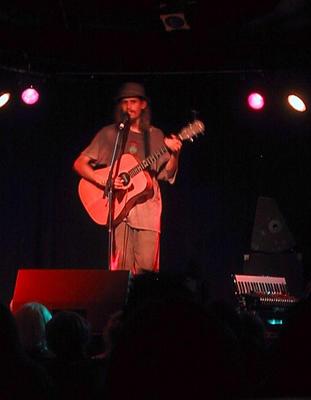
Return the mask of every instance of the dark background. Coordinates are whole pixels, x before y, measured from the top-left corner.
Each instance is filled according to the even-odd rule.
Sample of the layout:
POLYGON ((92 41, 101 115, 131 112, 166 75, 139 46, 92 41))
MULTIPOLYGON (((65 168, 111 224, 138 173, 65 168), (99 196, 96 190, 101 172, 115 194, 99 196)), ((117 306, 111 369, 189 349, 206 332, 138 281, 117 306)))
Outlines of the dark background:
POLYGON ((161 247, 161 267, 164 271, 189 273, 205 283, 209 295, 213 297, 231 297, 231 273, 243 273, 243 255, 251 252, 251 237, 258 197, 265 196, 274 198, 296 242, 295 251, 302 254, 305 284, 309 281, 311 272, 310 233, 311 204, 310 175, 310 112, 299 114, 288 108, 285 101, 288 90, 296 89, 310 99, 310 52, 306 35, 310 32, 310 7, 307 2, 297 1, 295 9, 286 1, 262 1, 260 7, 243 2, 223 3, 207 7, 206 2, 182 2, 191 26, 191 30, 166 32, 154 16, 159 14, 159 2, 133 2, 131 6, 119 2, 103 5, 96 1, 83 5, 78 2, 62 1, 48 5, 43 10, 35 1, 23 6, 14 1, 1 9, 2 31, 1 55, 1 86, 14 88, 16 94, 11 103, 0 111, 1 140, 1 217, 0 248, 1 254, 0 291, 2 301, 8 302, 12 296, 18 268, 107 268, 107 232, 103 227, 96 225, 84 211, 77 194, 78 178, 71 169, 73 161, 101 126, 112 121, 112 99, 118 86, 125 81, 138 81, 144 84, 150 97, 154 123, 168 134, 179 130, 196 116, 206 124, 206 132, 191 143, 185 142, 181 156, 179 173, 174 187, 163 183, 163 227, 161 247), (17 95, 26 82, 38 86, 41 95, 39 103, 31 107, 22 104, 17 95), (246 107, 246 95, 250 88, 259 89, 266 95, 266 109, 253 113, 246 107))

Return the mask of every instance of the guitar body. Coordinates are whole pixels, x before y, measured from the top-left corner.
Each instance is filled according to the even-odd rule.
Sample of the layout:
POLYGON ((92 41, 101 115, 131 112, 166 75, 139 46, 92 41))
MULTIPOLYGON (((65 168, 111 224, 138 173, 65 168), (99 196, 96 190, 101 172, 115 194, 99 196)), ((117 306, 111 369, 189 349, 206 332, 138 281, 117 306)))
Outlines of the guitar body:
MULTIPOLYGON (((116 225, 121 222, 140 197, 151 191, 152 187, 152 181, 150 175, 145 171, 141 171, 131 178, 129 183, 125 186, 125 190, 114 190, 112 213, 113 224, 116 225)), ((79 197, 84 207, 91 218, 99 225, 107 225, 109 216, 109 204, 108 199, 105 195, 103 189, 83 178, 81 178, 78 188, 79 197)), ((122 155, 119 163, 118 174, 126 173, 130 170, 138 165, 139 161, 131 154, 122 155)), ((100 176, 103 182, 107 181, 110 171, 110 167, 96 170, 95 173, 100 176)), ((113 178, 116 177, 116 167, 113 174, 113 178)))

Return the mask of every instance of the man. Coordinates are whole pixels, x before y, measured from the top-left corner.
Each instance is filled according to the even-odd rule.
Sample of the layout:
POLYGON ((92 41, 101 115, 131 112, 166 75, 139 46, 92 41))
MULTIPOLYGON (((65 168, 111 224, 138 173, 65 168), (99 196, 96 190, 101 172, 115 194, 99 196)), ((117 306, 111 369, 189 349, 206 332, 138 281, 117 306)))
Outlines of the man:
MULTIPOLYGON (((106 183, 95 171, 94 166, 101 165, 110 165, 115 143, 120 127, 124 128, 122 135, 123 142, 118 148, 122 150, 119 155, 130 154, 138 159, 137 164, 156 152, 162 147, 167 150, 150 165, 147 170, 151 179, 152 187, 138 197, 121 221, 114 225, 113 234, 113 254, 112 269, 127 269, 133 274, 138 274, 147 271, 159 271, 159 259, 160 225, 162 207, 161 194, 158 180, 164 180, 173 183, 177 172, 180 151, 182 143, 175 135, 166 138, 161 130, 151 125, 150 116, 150 105, 143 86, 135 82, 127 82, 120 88, 116 100, 115 123, 104 127, 97 133, 89 145, 78 157, 74 163, 74 169, 80 176, 104 190, 106 183), (124 115, 128 116, 129 122, 125 128, 122 122, 124 115)), ((113 189, 115 196, 128 190, 129 186, 123 176, 116 175, 113 180, 113 189)))

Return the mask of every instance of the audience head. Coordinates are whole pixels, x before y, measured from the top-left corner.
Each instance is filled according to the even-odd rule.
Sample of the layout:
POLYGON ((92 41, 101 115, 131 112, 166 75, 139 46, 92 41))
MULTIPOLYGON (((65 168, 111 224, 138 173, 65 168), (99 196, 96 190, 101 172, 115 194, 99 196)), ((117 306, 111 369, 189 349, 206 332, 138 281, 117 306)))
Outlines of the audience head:
POLYGON ((85 357, 87 352, 87 347, 91 337, 90 327, 88 321, 77 312, 69 311, 60 311, 53 316, 53 317, 47 324, 47 341, 49 349, 59 358, 71 360, 77 360, 85 357))
POLYGON ((107 391, 112 398, 120 398, 125 388, 131 392, 136 399, 145 398, 147 392, 153 391, 154 398, 169 398, 181 396, 194 397, 200 396, 203 390, 208 390, 209 397, 216 399, 222 399, 230 394, 237 394, 240 389, 241 379, 241 358, 237 339, 230 329, 204 307, 196 302, 189 288, 185 285, 182 277, 173 277, 166 274, 147 274, 134 278, 129 292, 126 314, 111 354, 107 377, 107 391), (120 374, 123 378, 123 386, 119 384, 120 374), (139 375, 139 386, 135 380, 139 375))
POLYGON ((46 336, 46 325, 52 317, 51 313, 46 306, 40 303, 34 302, 30 302, 23 305, 16 311, 15 316, 22 344, 25 350, 29 353, 39 353, 47 349, 46 336))
POLYGON ((138 308, 150 302, 160 302, 164 301, 167 302, 194 301, 194 295, 188 286, 185 277, 181 275, 172 275, 168 273, 161 273, 145 272, 145 273, 134 276, 131 281, 129 287, 129 292, 125 311, 129 312, 138 308))
POLYGON ((22 349, 18 333, 16 322, 13 315, 9 309, 4 304, 0 303, 0 349, 1 359, 3 360, 16 355, 20 354, 22 349))

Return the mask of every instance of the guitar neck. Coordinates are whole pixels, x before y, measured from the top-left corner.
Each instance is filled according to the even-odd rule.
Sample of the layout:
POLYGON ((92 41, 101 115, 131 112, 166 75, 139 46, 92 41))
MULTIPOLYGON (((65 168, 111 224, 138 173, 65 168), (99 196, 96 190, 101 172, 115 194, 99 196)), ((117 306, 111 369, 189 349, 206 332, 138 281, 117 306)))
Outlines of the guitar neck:
MULTIPOLYGON (((149 156, 133 168, 128 172, 131 178, 133 177, 150 166, 156 161, 164 154, 169 151, 168 150, 167 146, 163 145, 160 149, 149 156)), ((189 140, 193 141, 193 137, 199 133, 204 131, 204 123, 198 120, 195 121, 184 128, 177 134, 178 138, 182 141, 189 140)))
POLYGON ((138 164, 128 172, 131 178, 132 177, 133 177, 143 170, 145 170, 155 162, 164 154, 169 151, 168 150, 168 149, 164 144, 160 149, 149 156, 141 162, 138 164))

